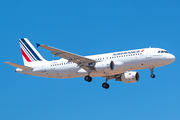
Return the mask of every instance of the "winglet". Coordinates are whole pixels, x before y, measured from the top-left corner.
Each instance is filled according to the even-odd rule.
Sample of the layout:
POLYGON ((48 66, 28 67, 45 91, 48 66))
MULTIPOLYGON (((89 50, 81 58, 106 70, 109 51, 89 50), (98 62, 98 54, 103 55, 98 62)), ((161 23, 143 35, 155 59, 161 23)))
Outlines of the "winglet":
POLYGON ((37 47, 37 49, 40 45, 41 44, 36 43, 37 47))

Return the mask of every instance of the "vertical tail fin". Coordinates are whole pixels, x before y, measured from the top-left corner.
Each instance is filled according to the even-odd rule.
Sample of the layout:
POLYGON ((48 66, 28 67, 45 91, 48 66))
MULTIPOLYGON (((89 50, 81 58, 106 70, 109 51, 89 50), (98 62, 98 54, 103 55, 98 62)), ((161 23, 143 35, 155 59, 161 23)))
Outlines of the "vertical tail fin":
POLYGON ((34 62, 41 61, 45 61, 45 60, 40 54, 34 47, 27 38, 21 38, 23 39, 19 39, 20 46, 21 50, 24 63, 24 65, 28 65, 34 62))

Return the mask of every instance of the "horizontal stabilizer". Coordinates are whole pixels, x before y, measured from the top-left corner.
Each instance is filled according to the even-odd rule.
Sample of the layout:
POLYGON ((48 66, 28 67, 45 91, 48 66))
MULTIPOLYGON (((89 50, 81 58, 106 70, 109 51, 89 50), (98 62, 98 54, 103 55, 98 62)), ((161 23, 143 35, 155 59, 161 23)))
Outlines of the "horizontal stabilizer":
POLYGON ((33 68, 25 66, 18 64, 10 62, 5 62, 5 63, 15 67, 18 68, 26 70, 32 70, 33 68))

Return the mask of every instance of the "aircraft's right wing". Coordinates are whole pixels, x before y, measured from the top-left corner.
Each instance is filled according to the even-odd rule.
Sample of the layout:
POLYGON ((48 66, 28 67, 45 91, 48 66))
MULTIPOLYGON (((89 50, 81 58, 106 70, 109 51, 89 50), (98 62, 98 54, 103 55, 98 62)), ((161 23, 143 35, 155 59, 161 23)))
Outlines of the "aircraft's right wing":
POLYGON ((9 62, 5 62, 5 63, 15 67, 18 68, 26 70, 32 70, 33 68, 26 66, 20 65, 15 63, 9 62))

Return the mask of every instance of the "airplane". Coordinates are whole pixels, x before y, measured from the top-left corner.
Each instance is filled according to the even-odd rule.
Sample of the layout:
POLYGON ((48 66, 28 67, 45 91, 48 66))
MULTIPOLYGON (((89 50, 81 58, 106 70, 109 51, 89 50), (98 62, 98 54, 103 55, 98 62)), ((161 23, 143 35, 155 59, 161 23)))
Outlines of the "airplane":
POLYGON ((58 60, 49 61, 45 60, 37 50, 30 42, 27 38, 19 39, 20 46, 22 54, 24 65, 22 65, 10 62, 4 62, 17 68, 15 72, 24 74, 29 75, 45 77, 54 78, 67 78, 84 77, 85 81, 90 82, 92 81, 92 77, 102 77, 106 78, 105 82, 102 85, 103 88, 108 89, 109 85, 106 81, 114 79, 117 81, 121 81, 125 83, 133 83, 138 82, 140 77, 139 73, 133 70, 150 69, 151 73, 150 77, 155 78, 154 72, 154 68, 167 65, 175 61, 175 55, 168 53, 165 49, 157 48, 150 48, 152 47, 147 48, 131 50, 102 54, 87 56, 82 56, 68 52, 46 45, 36 43, 37 47, 41 47, 50 51, 56 57, 62 57, 58 60))

